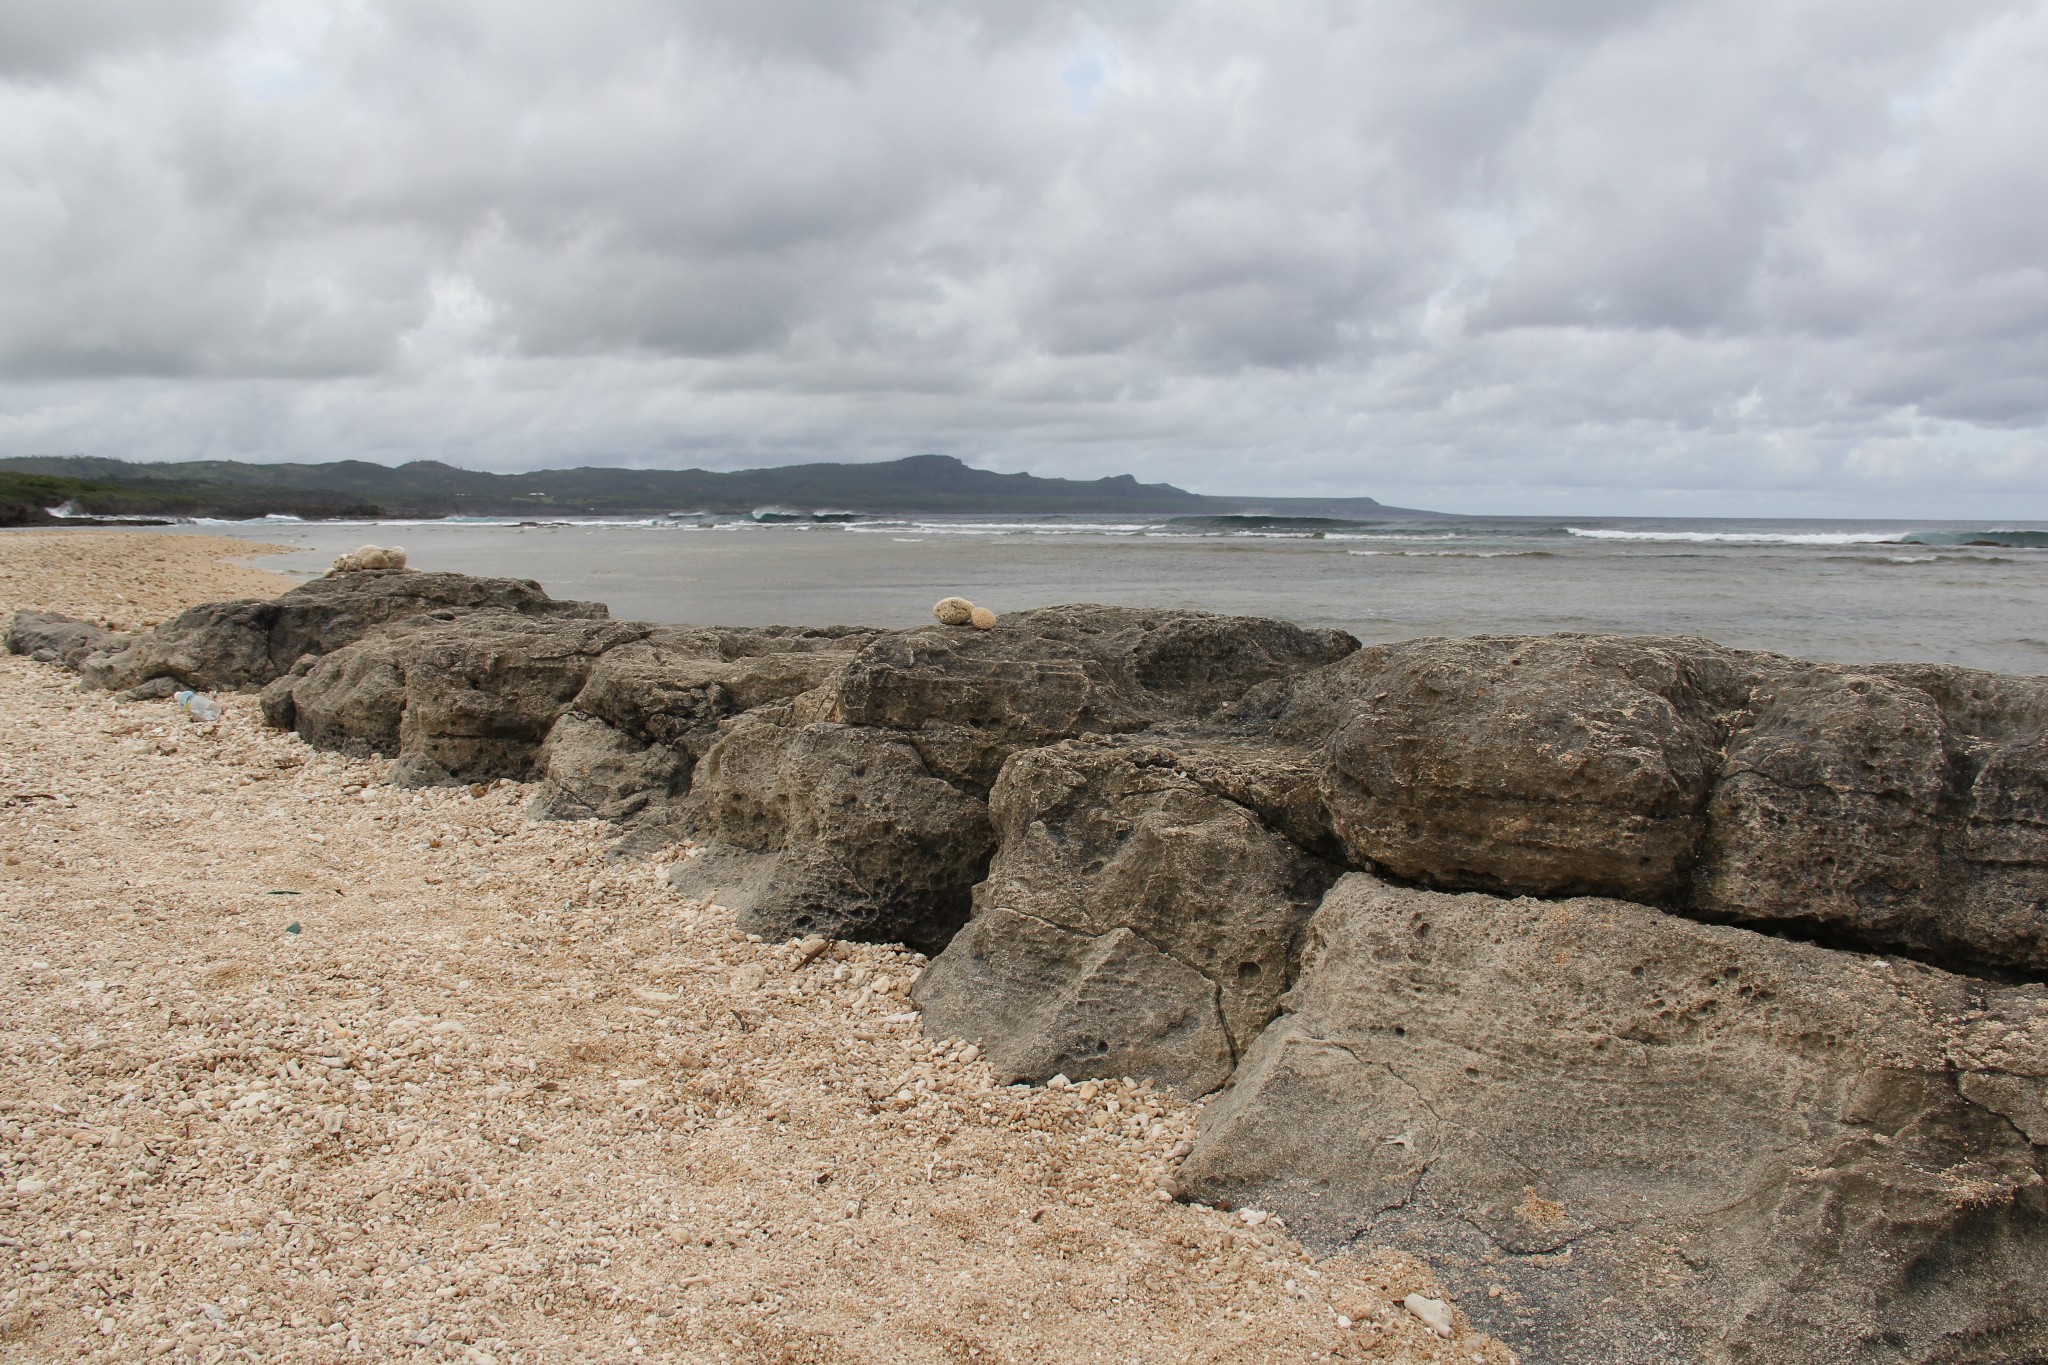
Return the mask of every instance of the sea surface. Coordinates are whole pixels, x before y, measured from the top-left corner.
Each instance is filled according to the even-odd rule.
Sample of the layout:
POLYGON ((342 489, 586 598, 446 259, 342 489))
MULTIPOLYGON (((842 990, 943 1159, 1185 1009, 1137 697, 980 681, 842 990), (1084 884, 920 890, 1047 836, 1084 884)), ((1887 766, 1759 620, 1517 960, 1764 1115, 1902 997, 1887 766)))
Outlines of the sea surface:
POLYGON ((260 566, 313 577, 337 554, 366 543, 403 545, 414 567, 538 579, 553 596, 604 601, 619 618, 702 624, 868 624, 900 628, 927 622, 932 601, 956 593, 1000 612, 1078 601, 1264 615, 1347 630, 1368 643, 1425 636, 1572 631, 1702 636, 1725 644, 1835 661, 1941 661, 2006 672, 2048 673, 2048 523, 1582 518, 1480 518, 1368 523, 1271 518, 1073 519, 916 518, 778 522, 681 516, 646 520, 327 522, 201 522, 185 528, 299 547, 287 560, 264 556, 260 566))

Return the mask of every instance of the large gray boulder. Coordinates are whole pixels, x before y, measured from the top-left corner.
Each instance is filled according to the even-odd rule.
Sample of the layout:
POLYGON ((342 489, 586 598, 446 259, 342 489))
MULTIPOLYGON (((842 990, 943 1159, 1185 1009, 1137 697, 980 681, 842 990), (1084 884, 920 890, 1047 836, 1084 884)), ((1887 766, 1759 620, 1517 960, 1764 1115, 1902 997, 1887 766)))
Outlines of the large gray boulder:
POLYGON ((1301 744, 1328 737, 1319 785, 1345 861, 1429 886, 1545 896, 1608 894, 1707 919, 1774 925, 1825 941, 1902 950, 1944 966, 2048 971, 2048 681, 1932 666, 1816 664, 1685 640, 1556 636, 1415 641, 1373 648, 1297 680, 1271 723, 1276 738, 1301 744))
POLYGON ((132 637, 109 630, 94 623, 47 611, 25 609, 16 612, 10 621, 4 644, 10 653, 75 669, 88 657, 99 651, 123 648, 132 637))
POLYGON ((537 619, 604 619, 607 610, 600 604, 554 601, 533 581, 474 577, 462 574, 382 570, 337 574, 313 580, 272 599, 244 599, 196 605, 150 631, 100 651, 79 663, 86 681, 108 689, 131 688, 162 676, 199 689, 260 688, 289 671, 302 656, 325 654, 357 641, 388 623, 438 612, 501 611, 537 619))
MULTIPOLYGON (((987 631, 939 626, 868 638, 849 659, 835 659, 813 687, 724 724, 694 773, 684 817, 698 833, 736 849, 781 856, 790 889, 744 897, 746 923, 757 932, 840 932, 938 949, 967 917, 969 889, 983 876, 993 844, 983 800, 1011 755, 1081 735, 1223 719, 1248 689, 1292 679, 1356 649, 1352 637, 1253 618, 1077 605, 1015 614, 987 631), (888 892, 875 894, 869 874, 848 872, 874 837, 866 820, 823 814, 792 821, 790 810, 824 808, 801 789, 845 794, 850 807, 888 808, 892 856, 928 860, 925 868, 891 867, 888 892), (860 736, 825 744, 810 727, 823 724, 860 736), (929 796, 903 801, 895 793, 911 789, 929 796), (829 772, 843 758, 850 770, 829 772)), ((1303 826, 1327 829, 1297 756, 1246 786, 1305 809, 1303 826)), ((679 885, 721 890, 729 861, 678 868, 679 885)), ((770 880, 750 863, 745 884, 764 887, 770 880)))
POLYGON ((1934 962, 2048 971, 2048 683, 1968 671, 1895 667, 1803 668, 1762 679, 1735 723, 1709 809, 1693 907, 1711 918, 1770 921, 1825 940, 1900 949, 1934 962))
POLYGON ((765 856, 774 866, 741 879, 753 892, 742 898, 720 862, 679 864, 672 875, 677 889, 687 894, 725 892, 744 929, 772 938, 808 935, 899 942, 930 952, 945 944, 968 916, 972 889, 988 864, 994 841, 985 803, 934 775, 906 737, 889 730, 748 714, 734 720, 697 766, 687 807, 696 829, 727 848, 765 856))
POLYGON ((1313 631, 1274 620, 1185 611, 1118 608, 1083 604, 1045 608, 1002 617, 990 631, 936 625, 877 638, 857 655, 832 687, 833 720, 909 732, 934 768, 959 783, 986 791, 1011 752, 1085 734, 1137 731, 1158 723, 1206 721, 1261 684, 1288 679, 1343 658, 1358 647, 1353 637, 1336 631, 1313 631))
POLYGON ((1277 1210, 1313 1246, 1398 1245, 1427 1256, 1469 1317, 1535 1362, 2032 1362, 2048 1355, 2048 1211, 2042 1158, 2048 1138, 2048 989, 1993 986, 1905 961, 1848 954, 1606 900, 1510 900, 1402 889, 1356 873, 1336 885, 1313 919, 1299 983, 1208 1112, 1181 1176, 1185 1198, 1277 1210))
POLYGON ((627 819, 649 810, 660 812, 690 787, 695 765, 716 740, 721 723, 745 711, 780 704, 821 687, 847 663, 856 647, 879 632, 853 629, 655 627, 643 637, 607 650, 595 663, 568 711, 557 721, 540 754, 541 786, 533 810, 543 817, 627 819))
POLYGON ((482 610, 404 620, 323 656, 265 692, 265 714, 288 723, 314 746, 395 756, 392 781, 410 786, 534 777, 539 769, 542 744, 585 683, 597 660, 610 649, 645 637, 648 627, 596 617, 535 618, 510 611, 482 610))
POLYGON ((1333 824, 1354 862, 1428 884, 1549 895, 1597 893, 1664 905, 1684 899, 1700 841, 1722 736, 1720 715, 1697 682, 1695 662, 1712 648, 1693 643, 1560 636, 1423 641, 1377 649, 1345 666, 1351 705, 1335 720, 1323 782, 1333 824))
MULTIPOLYGON (((1005 1080, 1043 1080, 1053 1076, 1143 1076, 1195 1095, 1215 1089, 1275 1013, 1294 973, 1303 926, 1336 872, 1265 825, 1252 811, 1190 776, 1182 753, 1138 741, 1071 741, 1020 753, 1005 766, 990 799, 1000 850, 975 895, 975 917, 931 964, 915 989, 928 1033, 973 1039, 1005 1080)), ((1212 775, 1231 766, 1213 749, 1204 756, 1212 775)))

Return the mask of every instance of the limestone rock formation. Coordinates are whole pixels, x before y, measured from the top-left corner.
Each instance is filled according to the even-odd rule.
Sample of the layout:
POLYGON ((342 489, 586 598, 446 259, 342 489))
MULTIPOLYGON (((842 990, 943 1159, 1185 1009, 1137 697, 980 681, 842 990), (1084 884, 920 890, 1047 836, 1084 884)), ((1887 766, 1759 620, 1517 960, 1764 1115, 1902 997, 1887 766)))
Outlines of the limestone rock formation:
POLYGON ((1334 727, 1324 788, 1336 830, 1355 862, 1432 884, 1548 895, 1596 893, 1667 905, 1684 898, 1699 845, 1721 737, 1720 719, 1696 678, 1700 650, 1681 643, 1593 638, 1428 640, 1374 649, 1350 665, 1353 705, 1334 727))
POLYGON ((542 785, 530 812, 540 818, 624 820, 666 802, 687 789, 693 761, 688 752, 667 744, 638 739, 595 717, 572 710, 563 712, 551 726, 536 758, 542 785))
POLYGON ((288 709, 296 732, 317 746, 397 756, 391 780, 404 786, 534 776, 542 744, 556 721, 580 692, 597 659, 610 648, 645 637, 648 628, 598 617, 536 619, 513 612, 492 610, 416 618, 398 623, 325 655, 289 684, 289 707, 273 693, 264 701, 280 715, 288 709))
POLYGON ((1534 895, 1608 894, 1710 919, 1776 924, 1825 941, 1907 950, 1941 965, 2048 971, 2048 681, 1933 666, 1816 664, 1685 640, 1558 636, 1415 641, 1374 648, 1299 680, 1276 713, 1275 733, 1301 740, 1330 735, 1320 786, 1347 861, 1428 885, 1534 895))
POLYGON ((1213 793, 1184 773, 1174 750, 1136 742, 1074 741, 1021 753, 1006 766, 990 800, 1000 851, 975 895, 975 917, 932 962, 914 992, 933 1034, 970 1038, 1006 1078, 1043 1081, 1055 1074, 1144 1076, 1196 1095, 1215 1089, 1274 1013, 1293 976, 1302 928, 1336 871, 1269 829, 1247 808, 1213 793))
POLYGON ((881 726, 933 736, 927 757, 957 781, 986 791, 1004 760, 1014 751, 1092 732, 1129 732, 1157 723, 1205 720, 1263 682, 1288 678, 1343 658, 1357 643, 1339 631, 1311 631, 1278 621, 1195 612, 1074 605, 1006 615, 989 630, 967 632, 931 627, 879 637, 859 653, 833 687, 834 718, 852 724, 881 726))
POLYGON ((1736 721, 1710 805, 1695 903, 1699 914, 1739 920, 1770 920, 1824 940, 1901 949, 1935 962, 2048 971, 2048 680, 1998 677, 1959 669, 1891 665, 1872 668, 1805 668, 1763 680, 1736 721))
POLYGON ((130 688, 162 676, 205 690, 261 687, 289 671, 302 656, 328 654, 388 623, 433 613, 497 609, 539 619, 603 619, 607 611, 599 604, 555 601, 532 581, 470 577, 463 574, 372 570, 312 580, 276 598, 237 600, 196 606, 120 647, 103 649, 79 664, 86 681, 108 689, 130 688))
MULTIPOLYGON (((734 721, 698 766, 689 805, 698 827, 724 846, 776 859, 772 875, 750 874, 754 897, 727 896, 745 928, 771 938, 807 935, 897 941, 930 951, 944 944, 967 917, 972 889, 987 865, 994 841, 985 804, 932 774, 913 744, 890 730, 823 723, 789 724, 749 715, 734 721)), ((721 876, 713 865, 682 864, 674 873, 678 890, 698 889, 696 878, 721 876)), ((731 889, 714 882, 703 890, 731 889)))
POLYGON ((75 619, 56 612, 21 610, 15 614, 6 632, 5 645, 10 653, 29 657, 41 662, 56 663, 75 669, 95 652, 122 648, 130 637, 111 631, 92 622, 75 619))
POLYGON ((1402 1246, 1429 1257, 1470 1317, 1536 1362, 2030 1361, 2048 1351, 2048 1197, 2040 1140, 2048 1109, 2048 989, 1991 986, 1902 960, 1872 959, 1604 900, 1533 901, 1405 890, 1353 873, 1331 892, 1314 918, 1299 983, 1207 1115, 1181 1180, 1187 1198, 1279 1210, 1305 1239, 1328 1250, 1354 1241, 1402 1246))

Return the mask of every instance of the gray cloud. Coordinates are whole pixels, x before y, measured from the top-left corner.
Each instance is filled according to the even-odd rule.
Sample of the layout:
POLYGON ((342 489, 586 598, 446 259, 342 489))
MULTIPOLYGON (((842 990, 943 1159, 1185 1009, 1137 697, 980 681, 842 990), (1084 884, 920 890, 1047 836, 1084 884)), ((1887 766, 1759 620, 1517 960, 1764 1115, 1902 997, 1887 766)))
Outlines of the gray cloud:
POLYGON ((1350 493, 1484 509, 2048 512, 2048 114, 2033 89, 2048 58, 2048 4, 1581 0, 1575 3, 943 4, 933 0, 595 0, 576 7, 498 0, 98 4, 0 9, 0 450, 166 457, 445 459, 504 468, 594 460, 725 465, 943 450, 995 467, 1084 476, 1124 470, 1208 489, 1350 493))

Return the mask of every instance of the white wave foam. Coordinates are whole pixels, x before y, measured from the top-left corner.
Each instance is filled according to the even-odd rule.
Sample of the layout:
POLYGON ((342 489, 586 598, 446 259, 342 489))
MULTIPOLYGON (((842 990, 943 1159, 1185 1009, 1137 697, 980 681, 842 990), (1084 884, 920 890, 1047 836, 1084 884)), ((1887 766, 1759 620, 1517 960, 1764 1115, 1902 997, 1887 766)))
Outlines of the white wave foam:
POLYGON ((1544 551, 1531 549, 1527 550, 1369 550, 1353 549, 1345 551, 1348 555, 1364 557, 1384 556, 1389 557, 1457 557, 1461 558, 1538 557, 1545 555, 1544 551))
POLYGON ((1902 543, 1906 533, 1840 532, 1785 533, 1738 531, 1714 532, 1668 531, 1644 531, 1569 527, 1564 528, 1569 535, 1592 540, 1699 544, 1828 546, 1902 543))

